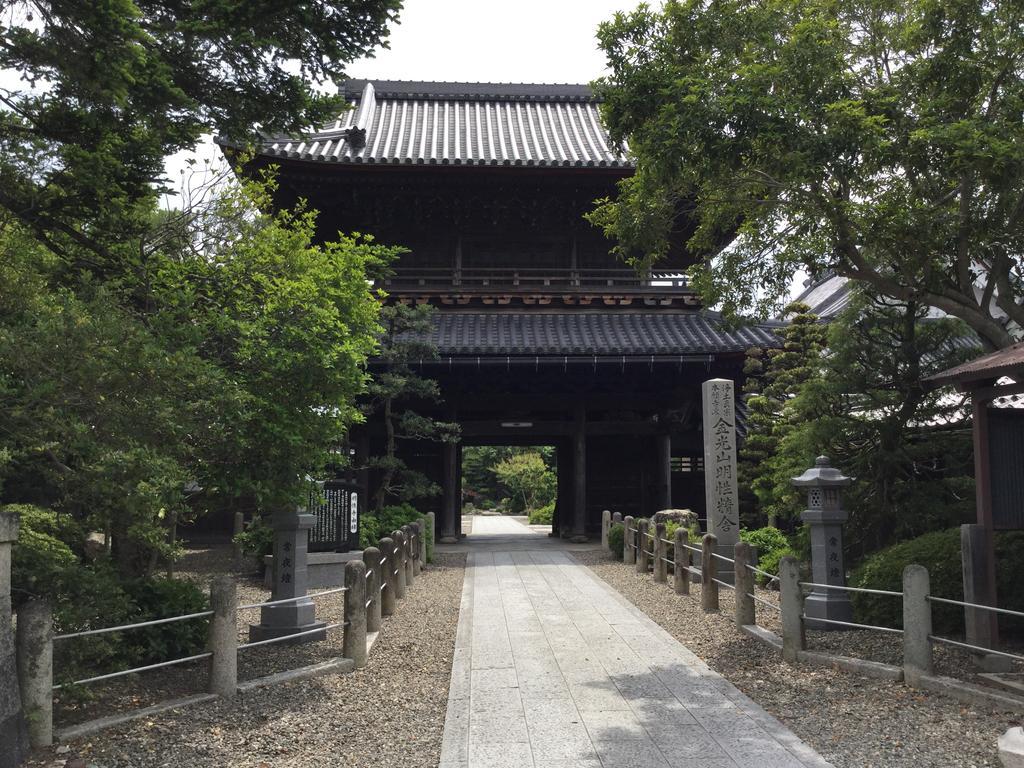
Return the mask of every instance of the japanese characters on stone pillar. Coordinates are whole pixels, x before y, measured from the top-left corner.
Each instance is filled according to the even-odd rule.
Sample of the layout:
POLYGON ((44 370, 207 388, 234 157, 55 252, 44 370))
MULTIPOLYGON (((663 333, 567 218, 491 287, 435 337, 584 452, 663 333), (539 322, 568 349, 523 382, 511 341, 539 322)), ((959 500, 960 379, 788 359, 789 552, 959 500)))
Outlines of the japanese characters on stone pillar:
MULTIPOLYGON (((846 586, 843 557, 843 525, 848 519, 848 513, 842 509, 840 489, 853 481, 831 466, 827 456, 819 456, 814 466, 792 481, 794 486, 807 490, 807 507, 800 517, 810 528, 813 582, 827 585, 846 586)), ((847 591, 821 588, 815 588, 805 599, 804 614, 808 616, 847 622, 852 621, 852 608, 847 591)), ((807 625, 816 629, 842 630, 842 626, 812 622, 807 625)))
MULTIPOLYGON (((315 516, 307 513, 303 507, 292 510, 280 511, 273 518, 274 536, 272 601, 300 598, 283 604, 264 606, 261 610, 261 624, 250 626, 250 641, 256 641, 323 628, 326 623, 315 621, 315 604, 307 596, 308 579, 307 558, 309 530, 315 523, 315 516)), ((327 634, 323 633, 312 633, 296 639, 303 642, 322 639, 327 634)))
POLYGON ((702 386, 705 482, 707 506, 708 532, 714 534, 721 544, 732 547, 738 539, 739 517, 736 469, 736 442, 734 385, 732 381, 723 379, 713 379, 704 382, 702 386))
MULTIPOLYGON (((717 552, 731 558, 739 533, 739 513, 736 468, 736 435, 734 385, 731 380, 713 379, 704 382, 702 386, 705 483, 707 519, 707 532, 715 535, 717 539, 717 552)), ((719 579, 732 582, 731 563, 718 561, 719 579)))

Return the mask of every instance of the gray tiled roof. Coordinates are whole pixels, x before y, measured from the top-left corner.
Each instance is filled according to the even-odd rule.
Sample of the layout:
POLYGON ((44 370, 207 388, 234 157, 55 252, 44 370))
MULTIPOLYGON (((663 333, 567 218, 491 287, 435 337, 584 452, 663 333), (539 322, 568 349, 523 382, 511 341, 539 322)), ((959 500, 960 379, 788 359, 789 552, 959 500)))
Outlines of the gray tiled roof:
POLYGON ((335 122, 304 138, 282 137, 267 139, 260 150, 268 156, 337 163, 508 166, 633 168, 631 159, 612 150, 608 134, 601 122, 597 102, 586 86, 453 83, 388 81, 352 81, 342 91, 351 104, 335 122))
POLYGON ((597 313, 583 312, 547 313, 533 312, 511 313, 471 313, 438 311, 435 315, 433 340, 442 356, 479 355, 678 355, 741 352, 753 346, 777 346, 778 340, 773 333, 773 325, 757 325, 728 330, 716 314, 704 312, 673 313, 661 312, 615 312, 597 313))

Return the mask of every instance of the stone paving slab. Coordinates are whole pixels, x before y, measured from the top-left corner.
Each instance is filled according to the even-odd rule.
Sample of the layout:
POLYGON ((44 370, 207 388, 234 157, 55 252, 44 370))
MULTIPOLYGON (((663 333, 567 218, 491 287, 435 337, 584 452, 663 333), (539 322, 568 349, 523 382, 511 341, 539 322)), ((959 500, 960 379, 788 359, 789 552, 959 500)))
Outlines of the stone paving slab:
MULTIPOLYGON (((476 529, 492 546, 470 551, 463 591, 440 768, 721 768, 831 768, 823 758, 589 570, 558 547, 525 548, 518 542, 503 551, 498 540, 529 529, 507 518, 481 518, 476 529)), ((524 541, 537 541, 536 534, 526 533, 524 541)))

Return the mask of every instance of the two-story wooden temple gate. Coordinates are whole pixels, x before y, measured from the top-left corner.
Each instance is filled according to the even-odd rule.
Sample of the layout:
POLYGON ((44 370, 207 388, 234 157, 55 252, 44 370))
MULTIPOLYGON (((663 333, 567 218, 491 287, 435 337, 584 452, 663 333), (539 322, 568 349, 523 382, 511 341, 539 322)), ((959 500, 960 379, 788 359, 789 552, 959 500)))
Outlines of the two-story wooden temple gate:
MULTIPOLYGON (((693 224, 681 211, 669 255, 656 272, 640 276, 610 253, 611 243, 583 218, 596 199, 616 194, 616 183, 634 171, 629 156, 612 148, 593 95, 587 86, 348 81, 342 92, 351 105, 333 124, 308 137, 265 140, 250 169, 278 166, 277 205, 292 206, 301 198, 321 212, 318 222, 324 240, 340 231, 370 233, 380 242, 408 247, 384 285, 389 301, 431 304, 437 308, 433 338, 439 357, 422 363, 423 372, 438 381, 444 404, 436 414, 461 424, 463 444, 551 444, 557 448, 559 477, 555 530, 562 535, 581 538, 598 531, 602 508, 640 515, 677 504, 703 513, 700 383, 710 377, 741 379, 744 350, 776 342, 768 325, 729 331, 714 314, 703 310, 681 273, 696 259, 684 248, 693 224)), ((441 536, 451 539, 459 535, 461 444, 403 442, 402 457, 442 486, 442 496, 423 502, 437 514, 441 536)), ((382 451, 382 426, 372 419, 352 434, 357 461, 382 451)), ((361 471, 357 479, 364 499, 372 498, 378 478, 361 471)))

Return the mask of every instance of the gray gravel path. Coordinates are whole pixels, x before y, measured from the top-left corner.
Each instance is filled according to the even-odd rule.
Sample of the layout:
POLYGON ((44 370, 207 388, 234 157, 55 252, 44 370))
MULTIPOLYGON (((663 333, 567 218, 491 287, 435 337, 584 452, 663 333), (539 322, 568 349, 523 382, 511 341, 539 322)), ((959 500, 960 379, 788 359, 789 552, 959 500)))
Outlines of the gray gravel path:
POLYGON ((643 577, 602 551, 574 552, 572 556, 581 561, 747 695, 788 726, 838 768, 975 768, 999 766, 995 741, 1008 727, 1019 724, 1019 717, 966 706, 945 696, 912 690, 902 685, 859 677, 834 670, 784 665, 772 649, 740 634, 732 621, 732 594, 722 590, 720 615, 706 615, 700 611, 700 586, 693 586, 691 598, 676 596, 669 586, 654 583, 650 576, 643 577))
MULTIPOLYGON (((365 668, 353 673, 279 685, 250 692, 231 701, 195 706, 111 729, 71 744, 72 752, 58 755, 51 749, 36 754, 29 766, 63 766, 78 756, 94 768, 311 768, 345 766, 384 768, 434 768, 438 765, 465 562, 463 554, 437 556, 438 562, 424 570, 394 616, 387 618, 365 668)), ((307 663, 305 650, 300 660, 272 659, 286 668, 307 663)))

